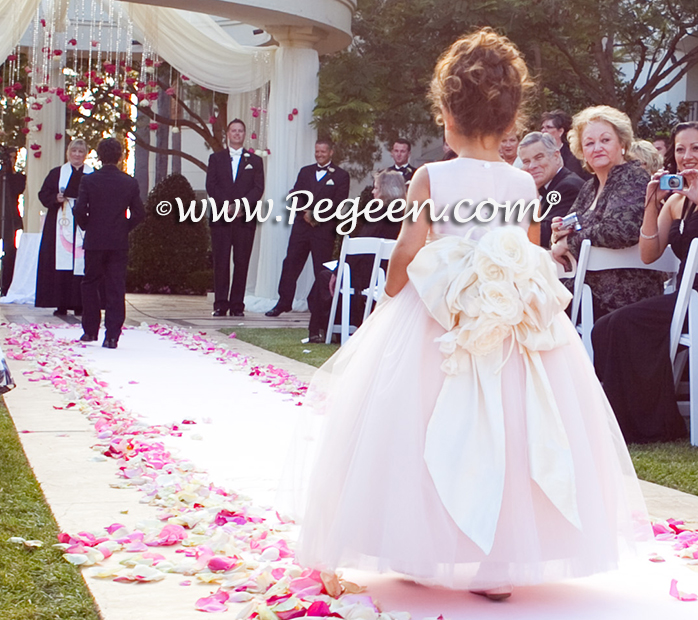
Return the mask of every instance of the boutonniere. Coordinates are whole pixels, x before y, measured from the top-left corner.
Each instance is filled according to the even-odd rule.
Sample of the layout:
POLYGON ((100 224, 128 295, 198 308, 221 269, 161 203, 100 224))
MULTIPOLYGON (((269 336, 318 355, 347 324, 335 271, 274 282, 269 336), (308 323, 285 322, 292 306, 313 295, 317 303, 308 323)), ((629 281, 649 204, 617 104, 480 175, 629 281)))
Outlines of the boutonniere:
POLYGON ((331 174, 332 173, 336 170, 332 167, 329 167, 328 170, 331 174))
POLYGON ((249 158, 250 156, 251 155, 247 152, 244 152, 244 157, 249 158))

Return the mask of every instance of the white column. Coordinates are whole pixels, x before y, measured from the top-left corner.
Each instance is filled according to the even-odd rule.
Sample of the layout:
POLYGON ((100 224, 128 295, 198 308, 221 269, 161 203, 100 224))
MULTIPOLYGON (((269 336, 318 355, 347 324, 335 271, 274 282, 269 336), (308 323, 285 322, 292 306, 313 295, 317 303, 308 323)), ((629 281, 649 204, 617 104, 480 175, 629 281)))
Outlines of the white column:
MULTIPOLYGON (((273 199, 274 213, 266 223, 258 225, 248 282, 248 293, 254 298, 248 306, 250 310, 270 309, 278 297, 277 290, 290 232, 285 197, 293 186, 300 168, 314 162, 314 145, 316 138, 316 131, 310 124, 318 92, 318 80, 319 60, 317 51, 312 47, 320 35, 314 28, 285 27, 268 30, 280 45, 275 55, 275 68, 270 90, 269 113, 269 148, 272 154, 267 158, 265 199, 273 199), (282 218, 281 222, 274 221, 277 216, 282 218), (293 116, 294 108, 299 112, 293 116)), ((304 300, 312 283, 307 277, 299 280, 296 295, 297 300, 304 300)))

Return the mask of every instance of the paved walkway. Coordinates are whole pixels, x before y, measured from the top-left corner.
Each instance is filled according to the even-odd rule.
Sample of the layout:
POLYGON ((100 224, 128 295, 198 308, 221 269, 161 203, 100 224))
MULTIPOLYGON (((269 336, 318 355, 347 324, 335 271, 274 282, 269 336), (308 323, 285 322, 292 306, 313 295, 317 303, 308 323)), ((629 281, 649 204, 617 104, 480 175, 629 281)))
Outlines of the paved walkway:
MULTIPOLYGON (((155 519, 155 508, 143 503, 141 494, 133 489, 114 489, 116 463, 112 460, 95 459, 93 427, 78 410, 56 410, 65 400, 44 382, 33 383, 22 373, 32 367, 31 362, 9 362, 19 387, 5 397, 19 432, 23 446, 62 530, 69 532, 98 531, 117 520, 130 527, 155 519)), ((517 619, 590 618, 655 618, 661 613, 671 614, 672 618, 695 618, 697 603, 680 603, 668 596, 668 583, 673 576, 691 571, 671 560, 665 565, 644 565, 638 573, 613 574, 549 586, 522 589, 507 603, 499 606, 463 593, 422 588, 395 576, 377 576, 349 573, 353 580, 369 585, 369 593, 387 609, 411 611, 413 618, 431 618, 443 613, 446 619, 506 617, 515 611, 517 619)), ((202 297, 128 295, 127 323, 135 327, 143 323, 166 323, 193 328, 219 344, 254 358, 259 365, 271 364, 284 369, 306 382, 312 375, 314 368, 219 334, 217 328, 244 325, 252 327, 305 327, 308 313, 290 313, 273 320, 258 314, 241 319, 210 317, 210 303, 202 297)), ((264 501, 269 499, 280 447, 273 443, 288 435, 294 407, 279 402, 289 419, 244 416, 235 420, 235 433, 242 437, 265 437, 269 444, 242 440, 235 450, 218 450, 223 461, 217 461, 201 442, 181 442, 184 451, 194 449, 213 475, 227 478, 220 482, 264 501), (260 460, 266 462, 263 468, 239 467, 260 460)), ((184 620, 202 617, 193 608, 193 600, 216 590, 205 583, 182 588, 180 578, 174 577, 158 583, 132 586, 96 579, 87 579, 105 620, 184 620)), ((133 364, 162 368, 163 384, 159 387, 140 386, 151 398, 181 400, 197 393, 197 376, 183 384, 185 374, 177 372, 173 352, 164 349, 149 359, 150 346, 142 346, 127 334, 116 353, 91 344, 85 353, 123 398, 137 406, 139 387, 134 380, 140 371, 133 364)), ((643 489, 651 516, 661 519, 672 517, 698 523, 698 497, 643 482, 643 489)), ((54 318, 50 309, 0 305, 0 313, 7 322, 24 323, 74 324, 75 329, 68 332, 74 339, 81 332, 75 317, 54 318)), ((228 617, 235 617, 245 608, 232 606, 228 617)), ((686 589, 696 593, 696 583, 688 581, 686 589)), ((209 411, 222 408, 207 400, 209 411)), ((670 548, 662 553, 672 556, 670 548)), ((230 390, 242 398, 240 391, 230 390)))

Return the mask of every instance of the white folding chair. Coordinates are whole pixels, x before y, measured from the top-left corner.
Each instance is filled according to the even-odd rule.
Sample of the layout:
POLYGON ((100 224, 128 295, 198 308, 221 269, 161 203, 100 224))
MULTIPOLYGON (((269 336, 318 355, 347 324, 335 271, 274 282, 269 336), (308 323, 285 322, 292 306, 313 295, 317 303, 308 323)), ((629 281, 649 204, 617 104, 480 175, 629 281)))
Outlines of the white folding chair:
MULTIPOLYGON (((684 268, 684 272, 678 293, 671 324, 670 333, 670 356, 674 369, 674 377, 677 388, 686 362, 686 350, 678 351, 679 346, 687 347, 689 367, 689 393, 688 414, 690 425, 690 440, 692 445, 698 445, 698 346, 693 346, 692 338, 698 338, 698 293, 693 288, 694 279, 698 271, 698 239, 694 239, 691 244, 684 268), (688 331, 684 332, 683 327, 688 313, 688 331)), ((685 408, 680 403, 679 407, 685 415, 685 408)))
POLYGON ((672 274, 674 281, 680 263, 670 248, 666 249, 662 256, 651 264, 646 264, 641 260, 639 245, 621 249, 612 249, 592 246, 590 240, 586 239, 581 244, 574 284, 573 299, 571 305, 571 320, 580 334, 584 345, 591 360, 593 361, 593 349, 591 341, 591 333, 594 323, 592 294, 591 289, 584 281, 587 271, 600 271, 612 269, 643 269, 664 272, 672 274))
POLYGON ((389 260, 397 241, 390 239, 381 239, 381 248, 374 261, 369 286, 361 292, 366 298, 366 302, 363 317, 363 322, 367 319, 373 308, 373 304, 379 300, 383 294, 386 281, 386 276, 385 271, 380 267, 382 260, 389 260))
POLYGON ((350 325, 350 304, 351 296, 354 292, 351 285, 351 271, 349 266, 346 262, 346 257, 353 255, 374 255, 371 283, 375 282, 372 275, 379 270, 383 239, 373 237, 358 237, 352 238, 345 235, 342 245, 337 270, 337 278, 330 313, 326 335, 326 344, 330 344, 333 333, 340 333, 340 341, 343 346, 350 334, 356 330, 355 326, 350 325), (335 325, 335 320, 340 292, 342 296, 341 320, 339 325, 335 325))

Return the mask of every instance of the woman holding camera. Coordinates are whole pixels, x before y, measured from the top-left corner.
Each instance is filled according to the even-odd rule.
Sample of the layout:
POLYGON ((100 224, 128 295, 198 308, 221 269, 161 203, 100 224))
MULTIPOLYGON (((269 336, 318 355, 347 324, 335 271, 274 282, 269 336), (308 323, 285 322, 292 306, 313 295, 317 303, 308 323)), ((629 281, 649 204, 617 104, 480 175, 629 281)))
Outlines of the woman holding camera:
MULTIPOLYGON (((626 441, 630 443, 642 443, 677 440, 686 436, 686 427, 677 407, 672 366, 669 355, 670 327, 677 293, 644 300, 611 313, 597 322, 592 333, 596 370, 615 413, 626 441)), ((692 240, 698 237, 698 214, 695 207, 698 202, 698 122, 679 123, 673 131, 672 144, 666 161, 668 172, 681 176, 684 187, 671 192, 660 187, 661 171, 654 175, 646 190, 645 207, 639 242, 643 261, 649 263, 660 257, 669 244, 682 263, 680 275, 692 240)))
MULTIPOLYGON (((610 106, 596 106, 585 109, 576 115, 568 137, 572 151, 594 175, 582 188, 570 211, 577 213, 581 230, 561 227, 561 218, 554 219, 552 225, 553 258, 563 263, 569 254, 577 260, 583 239, 590 239, 593 246, 617 249, 633 246, 637 243, 643 215, 644 195, 650 177, 631 156, 630 149, 633 139, 632 125, 627 115, 610 106)), ((616 309, 643 299, 661 294, 663 290, 662 275, 653 271, 627 269, 623 270, 608 270, 588 273, 585 280, 592 290, 594 305, 594 316, 598 318, 616 309)))

